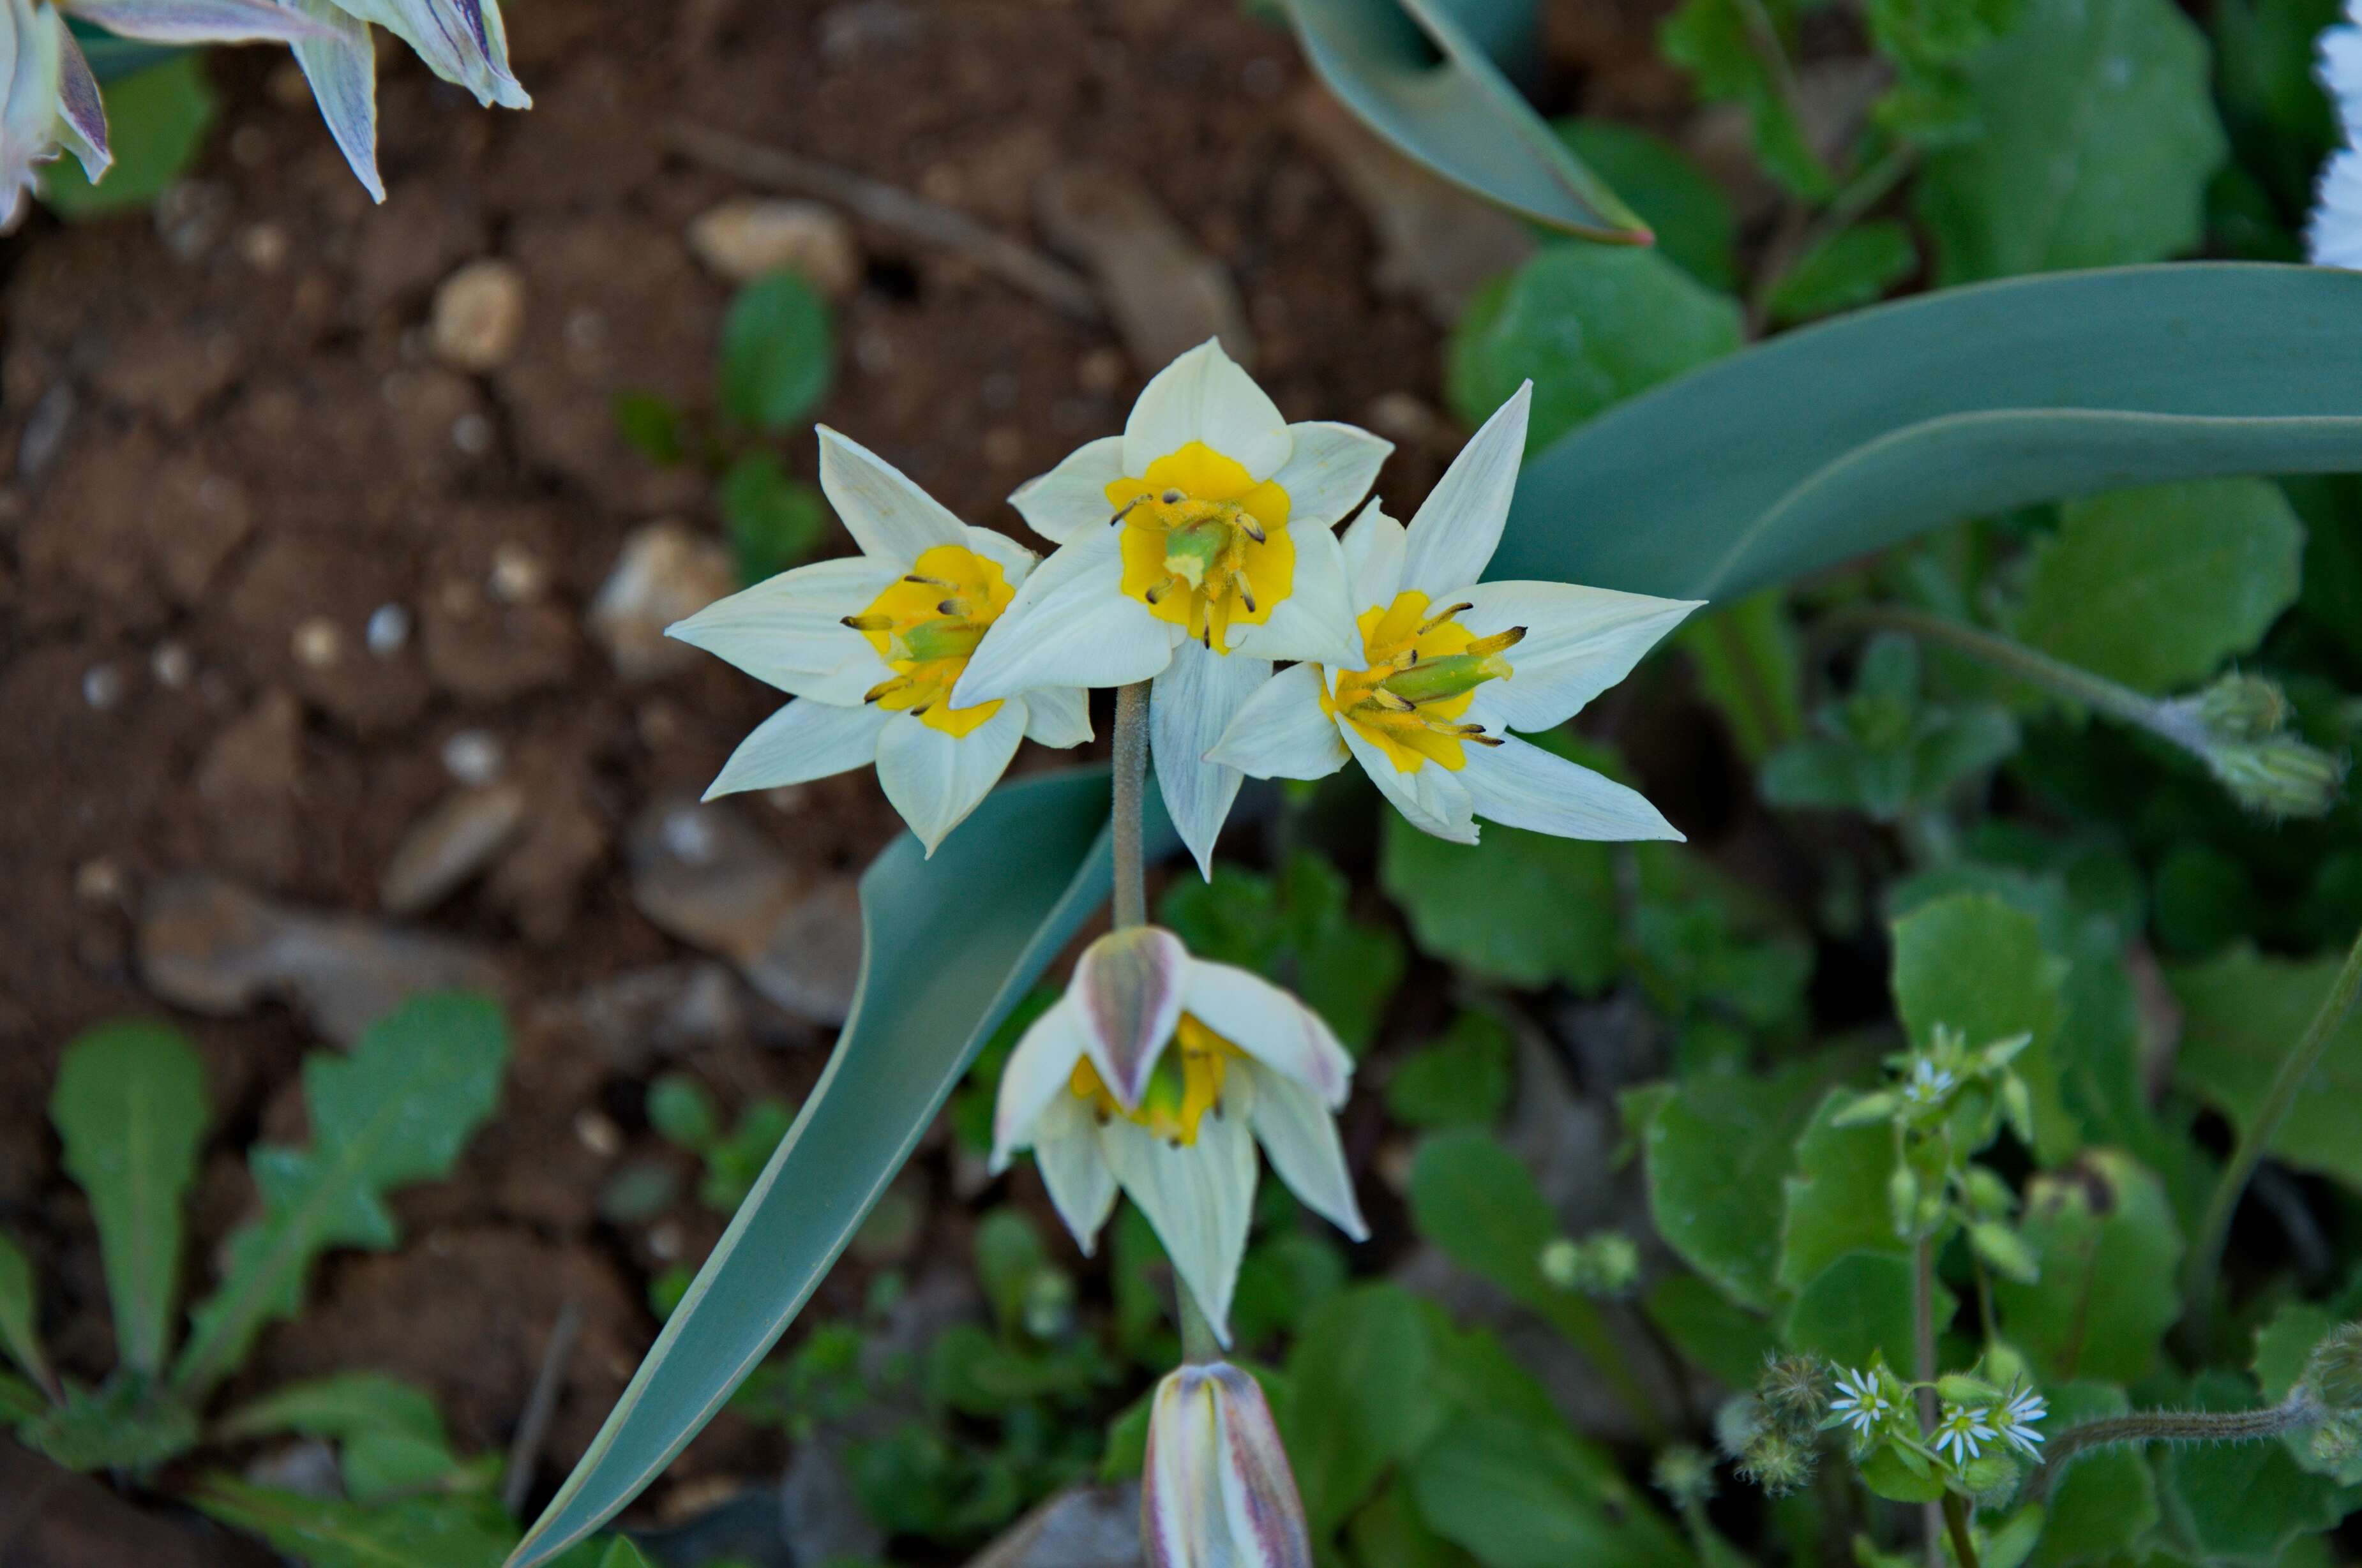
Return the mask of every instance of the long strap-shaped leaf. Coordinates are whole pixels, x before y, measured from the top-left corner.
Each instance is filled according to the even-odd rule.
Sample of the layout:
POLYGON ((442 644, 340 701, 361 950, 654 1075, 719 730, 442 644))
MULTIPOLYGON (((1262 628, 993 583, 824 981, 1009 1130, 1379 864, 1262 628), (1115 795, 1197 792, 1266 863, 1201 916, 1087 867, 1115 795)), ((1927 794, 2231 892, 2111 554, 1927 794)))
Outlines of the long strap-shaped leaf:
POLYGON ((1970 515, 2118 487, 2218 475, 2362 471, 2362 275, 2255 264, 2179 264, 2036 277, 1946 291, 1849 315, 1717 362, 1608 412, 1556 443, 1526 467, 1492 577, 1559 579, 1679 597, 1735 598, 1970 515))
MULTIPOLYGON (((580 1463, 511 1560, 512 1568, 542 1563, 601 1526, 662 1471, 779 1337, 904 1161, 979 1047, 1109 893, 1111 871, 1106 772, 1081 769, 997 790, 929 861, 907 834, 878 857, 861 881, 865 956, 855 1005, 821 1080, 580 1463)), ((1172 833, 1152 811, 1151 852, 1170 852, 1172 833)))
POLYGON ((1504 32, 1532 11, 1531 0, 1286 0, 1304 52, 1322 80, 1352 111, 1396 148, 1456 185, 1549 227, 1603 242, 1648 245, 1653 237, 1647 226, 1609 186, 1581 163, 1514 88, 1463 23, 1491 20, 1504 32))

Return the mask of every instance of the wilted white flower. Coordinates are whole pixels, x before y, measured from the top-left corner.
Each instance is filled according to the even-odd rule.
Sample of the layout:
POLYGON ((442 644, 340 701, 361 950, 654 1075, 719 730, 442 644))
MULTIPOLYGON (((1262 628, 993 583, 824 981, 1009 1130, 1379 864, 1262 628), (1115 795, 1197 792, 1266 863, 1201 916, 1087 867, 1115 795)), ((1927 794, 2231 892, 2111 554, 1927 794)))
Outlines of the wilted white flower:
POLYGON ((1987 1420, 1987 1411, 1981 1408, 1948 1403, 1943 1409, 1935 1432, 1936 1445, 1957 1464, 1980 1455, 1985 1443, 1993 1440, 1996 1434, 1987 1420))
POLYGON ((1091 736, 1086 694, 1078 689, 1039 690, 966 707, 954 707, 949 696, 971 654, 1035 565, 1032 554, 999 533, 963 524, 897 469, 835 431, 821 426, 821 486, 863 554, 792 569, 716 602, 667 631, 796 696, 744 740, 707 792, 707 797, 803 782, 874 763, 886 795, 931 852, 999 781, 1023 738, 1063 749, 1091 736))
POLYGON ((1628 671, 1645 652, 1696 607, 1695 603, 1551 582, 1476 582, 1501 539, 1526 438, 1530 382, 1497 411, 1454 461, 1406 530, 1372 503, 1345 532, 1344 553, 1358 622, 1352 660, 1298 663, 1266 682, 1243 704, 1209 755, 1257 777, 1321 778, 1353 759, 1409 822, 1436 836, 1468 843, 1479 838, 1475 817, 1558 836, 1598 840, 1683 838, 1638 792, 1507 733, 1553 729, 1628 671))
POLYGON ((32 0, 0 0, 0 231, 13 226, 22 214, 24 194, 37 187, 36 167, 72 149, 91 180, 96 181, 110 164, 105 120, 94 76, 58 12, 47 4, 35 5, 32 0))
POLYGON ((1352 1062, 1322 1020, 1285 991, 1243 970, 1192 958, 1177 937, 1156 927, 1131 927, 1098 939, 1078 959, 1068 992, 1026 1031, 1005 1066, 996 1109, 993 1169, 1005 1169, 1016 1149, 1032 1146, 1053 1202, 1087 1255, 1121 1188, 1142 1207, 1218 1336, 1228 1343, 1227 1315, 1245 1245, 1257 1178, 1256 1141, 1296 1196, 1357 1240, 1366 1235, 1331 1113, 1348 1092, 1352 1062))
POLYGON ((1303 1505, 1267 1402, 1252 1376, 1226 1363, 1182 1365, 1158 1385, 1151 1409, 1142 1499, 1143 1545, 1150 1568, 1310 1568, 1312 1560, 1303 1505))
POLYGON ((1839 1368, 1834 1376, 1839 1394, 1830 1404, 1831 1414, 1845 1427, 1859 1434, 1867 1435, 1893 1413, 1894 1407, 1876 1369, 1860 1371, 1839 1368))
POLYGON ((2047 1402, 2039 1393, 2022 1385, 2014 1385, 2002 1402, 1989 1411, 1990 1421, 2002 1440, 2028 1457, 2036 1457, 2044 1438, 2035 1426, 2047 1416, 2047 1402))
POLYGON ((972 703, 1040 685, 1115 686, 1151 679, 1151 746, 1165 806, 1182 838, 1209 876, 1212 846, 1242 780, 1237 769, 1204 760, 1242 705, 1265 681, 1275 660, 1312 659, 1358 667, 1343 560, 1333 528, 1366 493, 1391 444, 1352 425, 1287 422, 1251 377, 1210 340, 1163 369, 1141 393, 1122 434, 1091 442, 1010 498, 1032 528, 1059 545, 987 639, 963 679, 959 700, 972 703))

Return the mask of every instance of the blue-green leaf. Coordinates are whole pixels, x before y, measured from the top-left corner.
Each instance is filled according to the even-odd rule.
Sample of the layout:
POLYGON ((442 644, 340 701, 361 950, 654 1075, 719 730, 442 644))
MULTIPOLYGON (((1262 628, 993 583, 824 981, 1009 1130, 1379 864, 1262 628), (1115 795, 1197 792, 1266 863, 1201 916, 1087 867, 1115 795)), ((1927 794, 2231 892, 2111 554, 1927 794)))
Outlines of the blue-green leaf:
MULTIPOLYGON (((1106 896, 1110 878, 1105 773, 1086 769, 997 790, 929 861, 907 834, 886 850, 863 877, 864 966, 856 1002, 819 1084, 587 1453, 512 1560, 517 1568, 544 1562, 596 1529, 633 1498, 703 1426, 786 1329, 904 1160, 983 1041, 1106 896)), ((1151 852, 1167 852, 1172 838, 1159 813, 1152 822, 1151 852)))
POLYGON ((1733 356, 1605 412, 1538 455, 1526 468, 1491 577, 1570 580, 1634 591, 1724 598, 1807 574, 1959 518, 2144 482, 2226 475, 2362 471, 2362 275, 2235 262, 2125 269, 2006 281, 1920 297, 1849 314, 1733 356))
POLYGON ((68 1046, 50 1106, 61 1142, 64 1167, 88 1195, 98 1231, 122 1364, 144 1375, 160 1371, 168 1351, 183 1233, 182 1203, 193 1179, 208 1113, 204 1069, 194 1049, 179 1032, 158 1023, 124 1022, 94 1028, 68 1046))
POLYGON ((1475 35, 1506 38, 1532 16, 1532 0, 1286 0, 1302 47, 1314 70, 1341 101, 1393 146, 1449 181, 1536 222, 1584 237, 1617 243, 1648 243, 1649 230, 1618 196, 1577 159, 1507 81, 1475 35))

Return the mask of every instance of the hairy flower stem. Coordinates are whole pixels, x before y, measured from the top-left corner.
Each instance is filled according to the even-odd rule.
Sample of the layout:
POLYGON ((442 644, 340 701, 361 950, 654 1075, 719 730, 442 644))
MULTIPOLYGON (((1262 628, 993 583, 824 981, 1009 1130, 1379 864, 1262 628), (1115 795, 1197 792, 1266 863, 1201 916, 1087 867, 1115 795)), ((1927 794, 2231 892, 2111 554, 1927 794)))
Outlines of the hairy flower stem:
MULTIPOLYGON (((1932 1435, 1938 1420, 1937 1399, 1934 1385, 1937 1376, 1936 1331, 1934 1318, 1934 1250, 1932 1237, 1921 1236, 1915 1244, 1914 1282, 1915 1378, 1918 1385, 1916 1402, 1923 1440, 1932 1435)), ((1943 1568, 1941 1540, 1948 1521, 1948 1508, 1930 1501, 1922 1507, 1926 1554, 1930 1568, 1943 1568)), ((1962 1568, 1974 1568, 1973 1553, 1962 1557, 1962 1568)), ((1953 1501, 1948 1493, 1945 1505, 1953 1501)))
POLYGON ((1959 1568, 1981 1568, 1970 1531, 1967 1504, 1958 1494, 1947 1491, 1939 1505, 1943 1522, 1948 1533, 1959 1568))
POLYGON ((2362 992, 2362 932, 2357 937, 2314 1016, 2282 1061, 2263 1098, 2246 1123, 2213 1193, 2187 1259, 2184 1288, 2189 1340, 2193 1346, 2202 1347, 2210 1341, 2216 1280, 2230 1223, 2247 1185, 2286 1115, 2362 992))
POLYGON ((2022 680, 2159 737, 2200 755, 2199 737, 2187 722, 2179 722, 2164 705, 2137 691, 1978 627, 1928 611, 1905 606, 1856 606, 1833 613, 1826 624, 1829 633, 1890 629, 1948 646, 2022 680))
POLYGON ((1147 923, 1142 839, 1142 808, 1148 746, 1149 685, 1143 681, 1118 688, 1112 751, 1113 926, 1119 929, 1147 923))
POLYGON ((2229 1411, 2183 1410, 2146 1411, 2094 1420, 2074 1426, 2048 1440, 2044 1462, 2029 1480, 2029 1497, 2043 1502, 2070 1462, 2085 1453, 2102 1447, 2158 1442, 2241 1442, 2274 1438, 2318 1424, 2324 1413, 2310 1389, 2301 1383, 2280 1404, 2264 1409, 2229 1411))

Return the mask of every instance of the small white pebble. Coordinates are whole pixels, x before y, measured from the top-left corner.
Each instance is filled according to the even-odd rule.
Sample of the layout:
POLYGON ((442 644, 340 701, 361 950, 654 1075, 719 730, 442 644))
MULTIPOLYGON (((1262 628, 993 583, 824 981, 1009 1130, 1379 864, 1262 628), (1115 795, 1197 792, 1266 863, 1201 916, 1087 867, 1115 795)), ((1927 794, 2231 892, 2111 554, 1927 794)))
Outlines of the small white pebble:
POLYGON ((458 416, 453 422, 451 436, 455 447, 468 456, 480 456, 489 452, 493 444, 494 431, 491 421, 481 414, 470 411, 458 416))
POLYGON ((184 643, 169 640, 159 644, 152 652, 150 662, 151 673, 159 684, 169 689, 179 690, 187 686, 194 674, 194 656, 184 643))
POLYGON ((259 272, 275 273, 286 260, 290 247, 286 230, 274 224, 265 222, 249 226, 239 235, 238 248, 246 262, 259 272))
POLYGON ((699 807, 690 806, 675 811, 668 817, 662 827, 662 840, 668 850, 683 862, 693 865, 703 865, 711 861, 716 849, 712 828, 699 807))
POLYGON ((653 1227, 646 1238, 650 1252, 658 1261, 670 1262, 678 1259, 685 1249, 686 1240, 685 1234, 679 1223, 668 1221, 653 1227))
POLYGON ((472 786, 487 785, 501 774, 504 759, 500 742, 487 731, 469 729, 453 734, 445 744, 441 759, 447 771, 458 783, 472 786))
POLYGON ((404 647, 412 632, 412 618, 408 609, 400 603, 390 602, 381 606, 372 612, 365 627, 365 643, 370 652, 381 658, 390 657, 404 647))
POLYGON ((895 359, 891 340, 881 333, 868 332, 859 334, 855 345, 855 358, 859 367, 867 374, 879 375, 890 369, 895 359))
POLYGON ((103 663, 90 667, 83 678, 83 695, 89 707, 99 711, 109 711, 120 703, 125 694, 126 684, 121 673, 111 664, 103 663))
POLYGON ((341 659, 343 636, 337 625, 327 618, 315 616, 306 619, 295 628, 291 641, 294 656, 302 664, 314 669, 327 669, 341 659))
POLYGON ((495 597, 510 604, 528 603, 540 598, 546 587, 548 576, 546 566, 533 552, 515 542, 503 542, 493 549, 488 587, 495 597))
POLYGON ((124 890, 124 881, 119 868, 110 860, 100 858, 84 862, 76 869, 74 885, 76 896, 83 903, 94 905, 112 904, 120 899, 124 890))
POLYGON ((802 784, 781 785, 765 792, 762 797, 769 806, 783 815, 797 815, 806 810, 812 803, 809 786, 802 784))
POLYGON ((574 1133, 585 1148, 603 1158, 613 1157, 622 1150, 624 1140, 621 1130, 612 1119, 600 1112, 587 1108, 579 1113, 574 1122, 574 1133))

